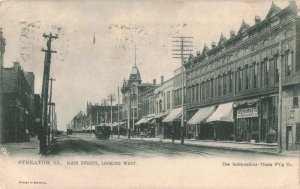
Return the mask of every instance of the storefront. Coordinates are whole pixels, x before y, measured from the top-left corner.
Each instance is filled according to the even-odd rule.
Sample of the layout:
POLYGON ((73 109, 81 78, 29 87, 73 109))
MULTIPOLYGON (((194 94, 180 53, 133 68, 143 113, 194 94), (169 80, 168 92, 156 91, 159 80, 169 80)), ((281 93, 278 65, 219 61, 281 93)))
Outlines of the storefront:
POLYGON ((213 135, 214 131, 213 129, 213 125, 205 122, 207 118, 211 116, 216 109, 216 106, 209 106, 211 107, 200 108, 194 116, 187 122, 189 135, 193 135, 191 136, 200 139, 213 139, 213 135))
POLYGON ((248 141, 250 142, 251 140, 257 142, 259 141, 259 126, 258 105, 258 99, 253 99, 255 100, 243 101, 242 101, 234 103, 234 108, 235 128, 235 140, 239 142, 244 141, 248 141))
POLYGON ((277 116, 278 108, 278 96, 274 95, 274 96, 263 97, 259 99, 255 99, 246 101, 235 102, 234 107, 235 132, 235 140, 237 141, 260 142, 277 143, 277 134, 278 120, 277 116))
POLYGON ((155 125, 152 124, 152 120, 153 121, 155 117, 154 114, 149 114, 151 115, 148 115, 139 120, 135 125, 136 126, 136 130, 135 130, 137 135, 141 134, 142 133, 147 136, 150 137, 155 137, 155 125))
POLYGON ((162 112, 164 113, 160 113, 156 115, 155 114, 155 118, 152 122, 152 124, 156 125, 155 126, 155 135, 158 136, 162 136, 164 135, 163 124, 162 120, 171 113, 169 112, 162 112))
POLYGON ((211 123, 213 126, 213 134, 214 140, 230 140, 230 141, 234 139, 234 129, 233 110, 233 103, 227 103, 225 104, 220 104, 217 109, 206 121, 207 123, 211 123))
POLYGON ((181 107, 172 110, 169 115, 162 120, 164 132, 164 138, 170 138, 174 137, 174 139, 180 139, 181 133, 181 121, 180 119, 182 115, 182 109, 181 107))

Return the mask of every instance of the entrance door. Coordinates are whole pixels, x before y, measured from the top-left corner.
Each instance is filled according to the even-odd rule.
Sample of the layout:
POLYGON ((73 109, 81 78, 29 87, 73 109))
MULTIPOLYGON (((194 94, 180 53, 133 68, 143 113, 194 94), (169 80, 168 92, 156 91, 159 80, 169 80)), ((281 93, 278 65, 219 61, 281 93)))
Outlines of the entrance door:
POLYGON ((287 126, 286 129, 286 150, 292 150, 293 141, 292 130, 292 126, 287 126))

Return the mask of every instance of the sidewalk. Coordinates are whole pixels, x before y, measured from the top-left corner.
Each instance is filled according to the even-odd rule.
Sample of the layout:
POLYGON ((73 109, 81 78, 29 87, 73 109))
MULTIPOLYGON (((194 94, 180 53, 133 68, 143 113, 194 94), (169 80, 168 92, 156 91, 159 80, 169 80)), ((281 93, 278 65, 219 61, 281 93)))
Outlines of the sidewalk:
POLYGON ((1 144, 0 158, 1 157, 5 157, 6 155, 9 157, 22 157, 26 156, 27 157, 31 157, 40 158, 41 156, 41 154, 39 154, 39 140, 36 138, 38 137, 32 137, 31 139, 30 137, 30 142, 14 143, 9 143, 1 144))
MULTIPOLYGON (((278 146, 277 144, 259 143, 236 142, 232 141, 209 141, 203 140, 189 139, 185 139, 184 141, 184 145, 189 145, 203 147, 215 148, 227 150, 247 151, 252 152, 263 153, 267 153, 278 154, 277 150, 278 146)), ((172 139, 166 139, 155 137, 157 138, 146 138, 136 137, 132 138, 133 137, 129 138, 132 140, 140 140, 156 142, 172 143, 172 139)), ((175 140, 174 142, 175 144, 179 144, 182 142, 179 140, 175 140)), ((128 138, 124 136, 119 136, 125 139, 128 139, 128 138)), ((288 152, 287 155, 289 155, 288 152)))

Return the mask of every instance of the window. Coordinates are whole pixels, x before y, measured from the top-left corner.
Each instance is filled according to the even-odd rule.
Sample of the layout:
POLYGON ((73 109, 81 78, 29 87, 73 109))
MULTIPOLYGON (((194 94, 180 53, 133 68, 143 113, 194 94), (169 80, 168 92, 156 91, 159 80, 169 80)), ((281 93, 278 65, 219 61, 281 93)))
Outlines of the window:
POLYGON ((223 75, 223 95, 226 95, 227 89, 227 80, 226 82, 227 78, 227 75, 223 75))
POLYGON ((278 62, 278 58, 276 55, 274 58, 274 83, 278 83, 279 81, 279 75, 278 64, 277 60, 278 62))
POLYGON ((218 79, 218 96, 221 96, 222 94, 222 82, 221 84, 222 80, 221 82, 221 77, 219 74, 218 79))
POLYGON ((298 108, 299 106, 298 101, 299 103, 298 97, 296 92, 296 88, 294 88, 293 91, 293 106, 294 108, 298 108))
POLYGON ((294 96, 293 99, 293 107, 295 108, 299 107, 298 101, 299 103, 298 96, 294 96))
POLYGON ((285 58, 286 68, 286 76, 290 76, 292 73, 292 53, 289 52, 291 51, 287 51, 286 54, 285 58))
POLYGON ((211 98, 214 98, 214 92, 213 79, 211 79, 211 83, 210 90, 211 98))
POLYGON ((296 143, 300 143, 300 123, 296 123, 296 143))
POLYGON ((258 67, 255 61, 253 64, 253 73, 252 71, 253 75, 253 87, 254 89, 257 88, 257 77, 258 73, 257 75, 258 71, 258 67))
POLYGON ((197 84, 196 87, 196 102, 199 102, 199 84, 197 84))
POLYGON ((265 85, 268 85, 269 83, 269 60, 266 60, 265 63, 264 67, 265 65, 265 85))
POLYGON ((170 92, 169 90, 167 93, 167 109, 168 111, 171 107, 170 106, 170 95, 171 97, 170 92))
POLYGON ((233 78, 234 76, 232 71, 229 72, 230 77, 229 88, 229 90, 230 94, 233 90, 233 80, 234 82, 233 78))
POLYGON ((246 65, 244 70, 245 78, 245 90, 248 90, 249 86, 249 78, 248 69, 248 65, 246 65))
POLYGON ((209 81, 207 79, 206 84, 206 99, 209 99, 209 91, 210 93, 209 89, 210 89, 209 85, 209 81))
POLYGON ((193 88, 193 102, 196 102, 196 85, 194 85, 193 88))
POLYGON ((202 82, 201 85, 201 89, 202 93, 201 96, 202 100, 205 100, 205 95, 204 82, 202 82))
POLYGON ((241 91, 242 87, 242 71, 239 67, 238 72, 238 91, 241 91))

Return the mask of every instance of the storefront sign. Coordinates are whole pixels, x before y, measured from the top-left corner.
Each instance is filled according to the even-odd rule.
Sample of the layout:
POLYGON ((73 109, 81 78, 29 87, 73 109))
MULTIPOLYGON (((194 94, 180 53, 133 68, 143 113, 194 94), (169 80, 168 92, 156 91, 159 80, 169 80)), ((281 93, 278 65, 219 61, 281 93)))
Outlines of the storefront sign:
POLYGON ((254 108, 250 108, 238 109, 237 112, 237 116, 238 120, 240 118, 257 117, 258 117, 258 115, 257 109, 255 106, 254 108))

